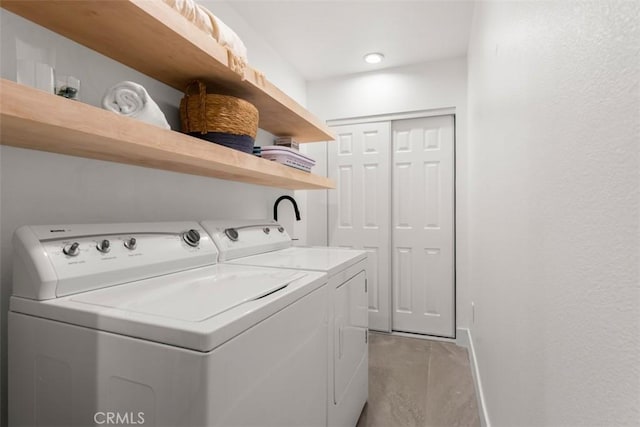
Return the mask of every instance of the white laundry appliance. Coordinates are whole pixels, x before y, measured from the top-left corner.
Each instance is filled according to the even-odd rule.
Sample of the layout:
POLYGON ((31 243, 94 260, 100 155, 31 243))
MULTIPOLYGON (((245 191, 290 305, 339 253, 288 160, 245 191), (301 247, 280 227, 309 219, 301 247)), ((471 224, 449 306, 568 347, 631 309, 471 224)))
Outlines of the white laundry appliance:
POLYGON ((219 251, 219 262, 238 265, 273 267, 324 272, 328 274, 328 317, 329 321, 327 409, 329 426, 355 427, 368 395, 368 309, 367 286, 365 268, 366 252, 348 249, 324 247, 293 247, 291 239, 283 227, 272 221, 217 220, 201 222, 202 226, 211 236, 219 251))
POLYGON ((9 426, 57 425, 62 426, 112 425, 185 426, 326 426, 327 274, 215 263, 219 254, 210 238, 196 222, 45 226, 25 226, 14 234, 14 286, 9 315, 9 426))

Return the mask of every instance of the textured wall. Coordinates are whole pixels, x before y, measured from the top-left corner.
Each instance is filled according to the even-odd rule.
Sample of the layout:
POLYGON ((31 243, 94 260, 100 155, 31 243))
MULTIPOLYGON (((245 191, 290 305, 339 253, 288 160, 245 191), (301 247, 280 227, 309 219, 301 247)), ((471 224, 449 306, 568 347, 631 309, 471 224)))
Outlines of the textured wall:
MULTIPOLYGON (((114 222, 170 220, 198 220, 206 218, 270 218, 272 204, 279 195, 288 191, 113 163, 92 160, 2 146, 0 150, 1 185, 0 212, 1 287, 0 298, 1 385, 0 389, 1 425, 6 425, 6 316, 11 288, 11 237, 14 230, 24 224, 114 222)), ((1 23, 1 77, 16 80, 16 44, 18 39, 50 52, 59 73, 75 75, 81 79, 81 101, 98 106, 105 90, 120 80, 132 80, 143 84, 164 111, 174 128, 179 126, 177 109, 182 93, 2 9, 0 13, 1 23)), ((306 88, 304 80, 285 62, 224 2, 208 2, 210 7, 240 34, 248 48, 252 64, 301 103, 305 104, 306 88)), ((282 210, 283 222, 288 229, 293 225, 293 212, 282 210)), ((272 135, 261 131, 258 137, 260 143, 271 143, 272 135)))
POLYGON ((639 208, 640 166, 640 31, 639 26, 640 2, 478 2, 469 45, 469 226, 471 291, 476 305, 475 322, 471 326, 490 419, 494 426, 603 426, 640 424, 640 212, 639 208))

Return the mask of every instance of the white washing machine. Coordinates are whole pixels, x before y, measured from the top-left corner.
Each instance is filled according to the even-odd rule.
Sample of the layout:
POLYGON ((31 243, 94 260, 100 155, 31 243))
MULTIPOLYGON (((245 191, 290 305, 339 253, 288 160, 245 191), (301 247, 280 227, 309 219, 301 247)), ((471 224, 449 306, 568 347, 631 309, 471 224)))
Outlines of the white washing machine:
POLYGON ((104 424, 158 426, 326 426, 327 274, 215 263, 218 253, 212 241, 196 222, 171 223, 38 226, 21 227, 14 235, 14 288, 9 307, 9 426, 83 426, 104 424))
POLYGON ((291 239, 283 227, 272 221, 253 221, 223 220, 219 221, 203 221, 202 225, 213 239, 219 251, 219 261, 228 264, 273 267, 324 272, 328 274, 328 316, 329 320, 327 408, 328 426, 355 427, 368 395, 368 309, 367 286, 365 268, 366 252, 348 249, 324 247, 293 247, 291 239))

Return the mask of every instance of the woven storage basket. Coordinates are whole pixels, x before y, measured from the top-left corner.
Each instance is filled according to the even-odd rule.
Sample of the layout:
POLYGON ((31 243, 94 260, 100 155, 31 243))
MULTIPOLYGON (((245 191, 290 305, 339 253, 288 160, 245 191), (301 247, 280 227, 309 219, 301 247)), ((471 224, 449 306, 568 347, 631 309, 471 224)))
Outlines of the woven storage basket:
POLYGON ((255 106, 244 100, 230 96, 211 94, 206 94, 206 86, 201 81, 194 81, 187 86, 184 96, 180 104, 180 112, 182 132, 222 145, 251 154, 257 132, 259 115, 255 106), (191 94, 197 86, 198 94, 191 94))

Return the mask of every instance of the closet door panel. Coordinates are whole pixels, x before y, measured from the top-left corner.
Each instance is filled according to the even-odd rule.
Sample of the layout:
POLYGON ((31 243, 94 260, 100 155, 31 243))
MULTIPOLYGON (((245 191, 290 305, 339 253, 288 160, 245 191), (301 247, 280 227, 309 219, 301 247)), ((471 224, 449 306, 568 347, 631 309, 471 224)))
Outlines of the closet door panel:
POLYGON ((389 331, 391 327, 390 312, 390 286, 391 282, 390 239, 390 152, 391 138, 389 122, 380 122, 332 127, 337 137, 336 143, 328 144, 328 164, 329 178, 336 180, 336 190, 329 190, 328 224, 330 245, 366 250, 368 253, 367 272, 369 307, 369 329, 389 331))
POLYGON ((454 236, 454 125, 453 116, 439 116, 425 118, 393 121, 392 203, 393 207, 392 229, 393 255, 392 268, 393 330, 447 337, 453 337, 455 333, 454 236))

